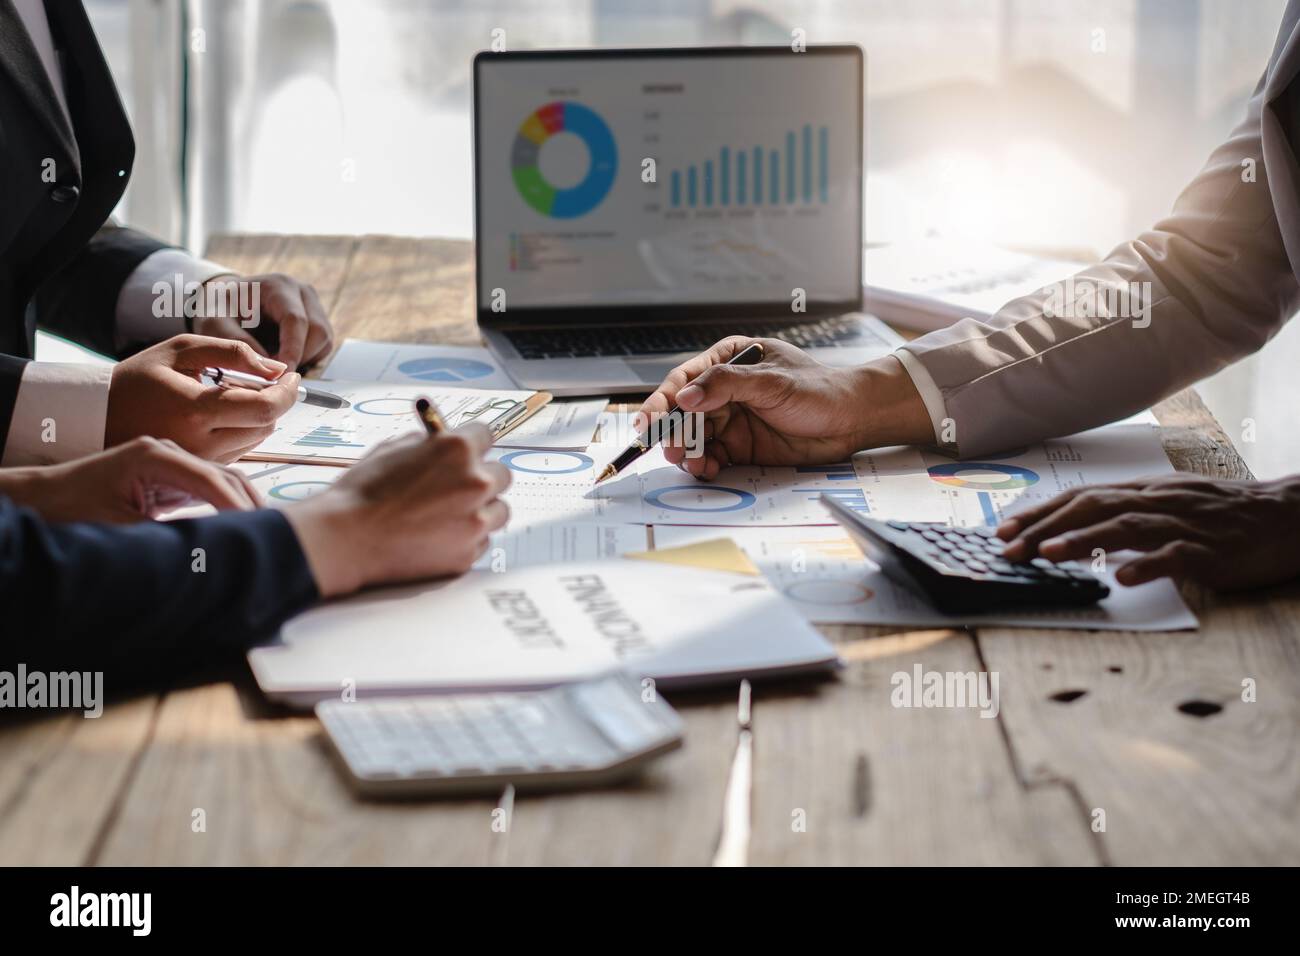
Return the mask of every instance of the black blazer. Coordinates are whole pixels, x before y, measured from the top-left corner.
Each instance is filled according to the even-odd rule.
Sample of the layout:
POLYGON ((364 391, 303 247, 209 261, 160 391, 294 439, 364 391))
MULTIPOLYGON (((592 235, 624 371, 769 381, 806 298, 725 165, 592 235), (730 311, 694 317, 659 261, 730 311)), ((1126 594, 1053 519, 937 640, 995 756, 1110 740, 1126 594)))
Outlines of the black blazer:
MULTIPOLYGON (((144 664, 167 667, 223 649, 243 649, 318 598, 317 589, 297 539, 283 515, 267 510, 191 520, 120 527, 80 524, 52 525, 0 496, 0 670, 12 671, 18 662, 34 669, 114 670, 129 661, 133 675, 144 664), (198 570, 196 549, 202 549, 202 570, 198 570)), ((46 8, 56 46, 64 53, 65 85, 73 129, 67 127, 50 81, 11 0, 0 0, 0 354, 0 406, 0 449, 6 439, 22 369, 32 352, 37 324, 107 353, 114 351, 114 312, 119 289, 136 266, 163 244, 131 231, 103 226, 122 193, 131 170, 135 144, 108 69, 80 2, 47 0, 46 8), (41 181, 46 157, 55 160, 55 182, 41 181)))
POLYGON ((104 226, 122 195, 131 172, 135 149, 131 130, 109 70, 82 5, 76 0, 47 0, 45 5, 55 46, 62 54, 70 129, 40 58, 11 0, 0 0, 0 450, 5 445, 23 367, 33 354, 35 329, 38 325, 106 354, 116 354, 114 314, 119 290, 136 265, 165 244, 128 229, 104 226), (49 160, 53 160, 53 182, 47 181, 49 160))

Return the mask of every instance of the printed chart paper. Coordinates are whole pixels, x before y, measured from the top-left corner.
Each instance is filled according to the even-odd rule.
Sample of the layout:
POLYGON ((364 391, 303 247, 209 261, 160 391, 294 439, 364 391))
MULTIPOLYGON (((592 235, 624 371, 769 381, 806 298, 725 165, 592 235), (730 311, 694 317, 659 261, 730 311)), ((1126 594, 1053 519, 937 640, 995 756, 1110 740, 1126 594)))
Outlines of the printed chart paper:
MULTIPOLYGON (((1130 589, 1117 583, 1111 573, 1101 575, 1111 587, 1111 594, 1094 607, 1004 611, 993 614, 950 616, 937 611, 920 595, 892 581, 862 554, 855 543, 838 527, 732 528, 725 530, 775 586, 807 619, 819 623, 846 623, 924 627, 983 625, 1149 631, 1195 629, 1198 623, 1171 582, 1163 579, 1130 589)), ((656 526, 654 530, 655 549, 679 547, 718 536, 717 528, 656 526)), ((1124 555, 1110 555, 1112 567, 1119 567, 1124 555)))
POLYGON ((384 440, 424 430, 414 410, 416 398, 426 396, 434 402, 451 429, 474 420, 491 421, 518 402, 527 400, 534 392, 519 390, 480 390, 455 387, 437 387, 333 381, 321 386, 352 403, 348 409, 330 409, 297 403, 279 419, 272 434, 248 457, 266 460, 298 459, 316 457, 348 461, 358 460, 384 440))
MULTIPOLYGON (((647 534, 644 526, 626 523, 550 520, 547 508, 516 507, 508 490, 505 499, 512 507, 512 517, 507 527, 493 534, 487 552, 474 564, 477 569, 501 571, 532 565, 606 559, 647 548, 647 534)), ((347 469, 330 466, 267 462, 240 462, 235 466, 248 476, 269 507, 280 508, 320 493, 347 473, 347 469)))
POLYGON ((488 389, 515 389, 516 385, 486 348, 476 347, 396 343, 346 339, 322 374, 322 379, 353 382, 396 383, 488 389))

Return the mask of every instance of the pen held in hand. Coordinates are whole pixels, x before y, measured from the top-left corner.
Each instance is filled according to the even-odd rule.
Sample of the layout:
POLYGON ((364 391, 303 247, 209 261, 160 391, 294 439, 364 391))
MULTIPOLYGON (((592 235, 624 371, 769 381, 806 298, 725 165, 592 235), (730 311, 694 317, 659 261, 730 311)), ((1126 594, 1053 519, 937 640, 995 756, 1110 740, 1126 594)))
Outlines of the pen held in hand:
MULTIPOLYGON (((245 388, 259 390, 269 387, 276 382, 258 376, 222 368, 209 367, 202 370, 201 376, 211 384, 223 389, 234 388, 245 388)), ((351 403, 337 395, 314 388, 309 388, 300 384, 297 389, 297 401, 324 408, 339 409, 349 408, 351 403)))
POLYGON ((445 421, 436 407, 431 400, 425 397, 418 397, 415 406, 416 412, 429 436, 434 436, 448 430, 445 421))
MULTIPOLYGON (((602 471, 593 484, 598 484, 615 476, 654 447, 657 441, 648 423, 647 430, 640 435, 609 464, 602 471)), ((754 365, 762 361, 766 354, 761 343, 753 342, 734 356, 725 365, 754 365)), ((675 405, 665 414, 670 416, 680 411, 679 406, 675 405)))

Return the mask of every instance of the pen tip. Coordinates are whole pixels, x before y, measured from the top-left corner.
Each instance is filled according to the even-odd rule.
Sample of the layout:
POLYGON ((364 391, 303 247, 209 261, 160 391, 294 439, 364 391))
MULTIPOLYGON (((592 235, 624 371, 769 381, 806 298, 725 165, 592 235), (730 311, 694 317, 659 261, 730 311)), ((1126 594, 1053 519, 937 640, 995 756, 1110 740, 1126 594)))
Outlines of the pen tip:
POLYGON ((613 465, 608 465, 594 481, 592 485, 598 485, 609 478, 614 476, 617 473, 613 465))

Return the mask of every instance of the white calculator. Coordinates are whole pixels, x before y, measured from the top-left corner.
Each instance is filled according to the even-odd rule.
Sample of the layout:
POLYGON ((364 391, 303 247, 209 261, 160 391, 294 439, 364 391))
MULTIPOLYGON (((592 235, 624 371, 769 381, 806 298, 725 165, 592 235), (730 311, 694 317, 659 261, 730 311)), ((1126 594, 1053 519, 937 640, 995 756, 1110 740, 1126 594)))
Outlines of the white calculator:
POLYGON ((497 794, 509 783, 520 789, 551 789, 605 784, 635 773, 653 759, 682 745, 682 725, 678 714, 654 691, 627 674, 617 673, 580 683, 540 691, 373 698, 354 701, 332 700, 319 703, 315 710, 354 788, 368 796, 413 797, 480 792, 497 794))

